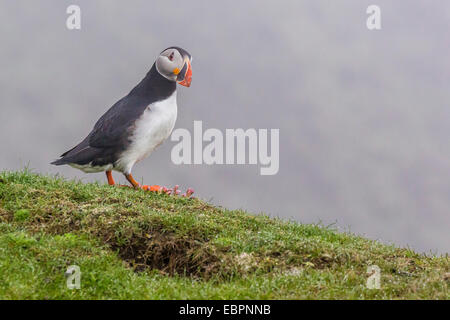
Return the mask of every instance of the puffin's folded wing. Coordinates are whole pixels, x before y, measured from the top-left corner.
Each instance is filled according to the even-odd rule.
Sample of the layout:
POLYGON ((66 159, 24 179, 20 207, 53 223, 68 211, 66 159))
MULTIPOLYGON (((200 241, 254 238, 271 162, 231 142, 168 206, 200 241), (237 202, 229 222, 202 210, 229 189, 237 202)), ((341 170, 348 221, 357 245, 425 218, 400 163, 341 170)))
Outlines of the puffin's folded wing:
POLYGON ((123 147, 129 142, 130 132, 136 120, 141 116, 148 104, 143 98, 135 96, 126 96, 120 100, 109 109, 97 122, 89 136, 89 146, 97 148, 118 148, 123 147))

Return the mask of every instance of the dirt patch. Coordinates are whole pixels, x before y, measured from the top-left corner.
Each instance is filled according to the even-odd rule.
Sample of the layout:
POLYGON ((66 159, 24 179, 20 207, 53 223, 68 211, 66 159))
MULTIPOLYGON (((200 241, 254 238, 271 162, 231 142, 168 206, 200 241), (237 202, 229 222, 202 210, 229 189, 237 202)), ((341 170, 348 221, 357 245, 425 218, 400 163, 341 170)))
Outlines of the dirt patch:
POLYGON ((0 208, 0 222, 6 222, 8 221, 10 216, 9 212, 8 212, 4 209, 1 207, 0 208))
POLYGON ((150 233, 133 234, 125 244, 120 244, 111 239, 108 241, 112 249, 118 251, 120 257, 137 271, 142 271, 148 269, 156 269, 170 275, 181 275, 208 278, 220 271, 220 259, 213 250, 209 247, 209 243, 203 239, 193 239, 186 237, 181 237, 173 233, 165 233, 158 231, 154 231, 150 233))

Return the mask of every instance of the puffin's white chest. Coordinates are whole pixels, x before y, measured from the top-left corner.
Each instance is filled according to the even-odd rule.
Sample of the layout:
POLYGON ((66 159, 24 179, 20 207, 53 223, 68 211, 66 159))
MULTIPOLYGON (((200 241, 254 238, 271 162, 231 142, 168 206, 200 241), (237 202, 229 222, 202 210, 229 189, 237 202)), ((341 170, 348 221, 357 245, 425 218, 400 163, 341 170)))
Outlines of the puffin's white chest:
POLYGON ((170 97, 165 100, 153 103, 149 105, 141 116, 136 122, 134 127, 134 131, 131 138, 131 143, 125 152, 124 151, 117 164, 118 169, 125 172, 129 172, 134 164, 146 157, 159 145, 170 136, 176 122, 177 114, 176 91, 170 97))

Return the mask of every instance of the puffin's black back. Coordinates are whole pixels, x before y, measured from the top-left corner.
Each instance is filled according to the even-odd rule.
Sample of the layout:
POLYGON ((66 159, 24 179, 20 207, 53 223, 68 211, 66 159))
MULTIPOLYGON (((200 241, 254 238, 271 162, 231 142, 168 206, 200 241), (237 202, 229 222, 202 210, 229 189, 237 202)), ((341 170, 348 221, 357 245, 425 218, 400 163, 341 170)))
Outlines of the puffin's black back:
POLYGON ((61 155, 61 159, 52 162, 52 164, 59 165, 74 163, 74 164, 85 165, 92 162, 92 166, 101 166, 115 163, 120 154, 130 143, 131 131, 136 120, 140 118, 147 106, 155 102, 165 100, 175 92, 176 88, 176 83, 167 79, 160 75, 156 69, 156 65, 154 64, 143 80, 124 97, 117 102, 98 120, 90 134, 77 146, 61 155))

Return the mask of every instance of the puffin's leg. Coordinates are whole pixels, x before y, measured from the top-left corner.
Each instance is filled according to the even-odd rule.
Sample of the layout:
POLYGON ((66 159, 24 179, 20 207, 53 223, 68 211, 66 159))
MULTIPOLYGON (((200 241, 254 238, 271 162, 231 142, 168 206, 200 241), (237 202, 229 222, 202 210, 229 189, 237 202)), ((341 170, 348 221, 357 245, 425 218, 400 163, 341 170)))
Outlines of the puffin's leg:
POLYGON ((157 185, 147 186, 149 185, 142 185, 142 186, 133 178, 131 174, 125 174, 126 179, 130 182, 135 189, 142 189, 148 191, 153 191, 155 192, 160 191, 161 187, 157 185))
POLYGON ((105 172, 107 173, 106 174, 109 186, 110 185, 115 185, 115 182, 112 175, 112 171, 110 170, 105 172))
POLYGON ((124 174, 126 178, 133 187, 133 188, 138 189, 140 188, 140 186, 138 182, 133 178, 131 174, 124 174))

